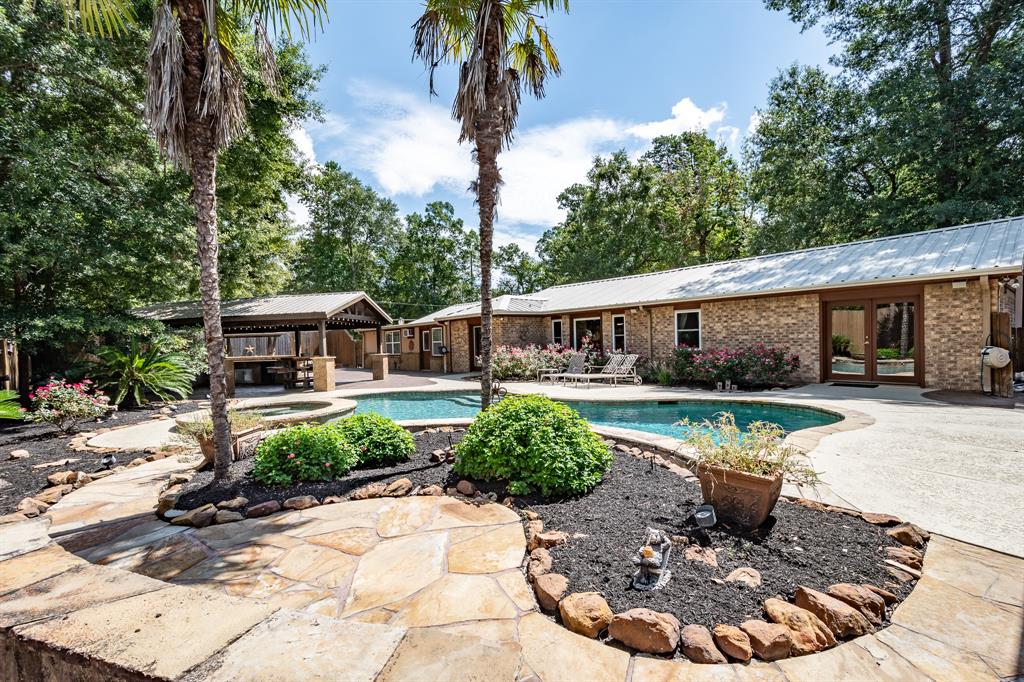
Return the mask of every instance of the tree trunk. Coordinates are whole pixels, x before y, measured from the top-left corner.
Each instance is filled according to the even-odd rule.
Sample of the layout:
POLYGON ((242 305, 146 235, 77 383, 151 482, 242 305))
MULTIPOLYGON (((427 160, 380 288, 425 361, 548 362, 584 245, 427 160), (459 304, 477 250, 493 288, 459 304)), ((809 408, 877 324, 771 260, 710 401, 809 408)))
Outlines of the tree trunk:
POLYGON ((183 83, 188 153, 191 167, 192 189, 191 199, 196 211, 196 233, 204 327, 204 337, 208 358, 213 436, 215 452, 214 465, 214 481, 221 481, 227 477, 232 458, 227 410, 226 380, 224 366, 224 343, 220 312, 216 194, 217 144, 213 118, 199 116, 201 88, 205 66, 203 11, 201 0, 180 0, 178 6, 183 42, 184 79, 183 83))
POLYGON ((484 46, 484 57, 487 64, 485 90, 486 109, 478 116, 475 127, 476 157, 478 166, 477 201, 479 206, 481 327, 481 409, 487 409, 491 403, 492 393, 492 304, 491 297, 493 226, 500 176, 497 161, 502 141, 501 116, 499 91, 500 43, 503 33, 501 22, 501 8, 496 5, 490 13, 491 23, 486 32, 486 42, 484 46))

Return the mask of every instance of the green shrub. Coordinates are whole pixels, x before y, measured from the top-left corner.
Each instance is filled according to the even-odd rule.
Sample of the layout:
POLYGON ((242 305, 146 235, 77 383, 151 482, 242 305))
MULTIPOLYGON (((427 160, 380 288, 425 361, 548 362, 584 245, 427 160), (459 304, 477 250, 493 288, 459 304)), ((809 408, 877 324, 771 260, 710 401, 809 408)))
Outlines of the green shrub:
POLYGON ((408 459, 415 451, 415 441, 409 432, 393 420, 375 413, 367 413, 349 416, 330 423, 327 427, 333 429, 355 448, 361 464, 383 465, 394 464, 408 459))
POLYGON ((831 340, 833 356, 849 356, 850 354, 851 339, 849 337, 842 335, 832 335, 831 340))
POLYGON ((111 347, 100 348, 96 353, 99 359, 96 369, 96 379, 99 386, 111 390, 115 404, 131 403, 141 405, 147 401, 147 394, 151 394, 164 401, 186 398, 191 390, 195 374, 189 367, 185 357, 176 353, 165 353, 155 344, 143 350, 137 340, 133 340, 127 352, 111 347))
POLYGON ((280 485, 303 481, 328 481, 341 477, 358 463, 358 455, 355 448, 333 429, 320 425, 300 424, 271 435, 258 445, 252 477, 265 485, 280 485))
POLYGON ((508 491, 520 495, 533 488, 538 489, 544 496, 586 493, 599 483, 612 462, 613 455, 601 437, 591 431, 587 422, 568 406, 538 395, 508 397, 477 416, 456 449, 456 473, 479 479, 508 481, 508 491))
POLYGON ((0 419, 13 419, 18 420, 23 418, 23 413, 18 402, 18 395, 15 391, 3 390, 0 393, 0 419))
POLYGON ((31 409, 26 418, 30 422, 54 424, 61 432, 67 433, 79 422, 100 417, 109 411, 109 401, 102 391, 94 390, 90 393, 93 382, 87 378, 72 384, 63 379, 51 378, 47 383, 30 392, 31 409))

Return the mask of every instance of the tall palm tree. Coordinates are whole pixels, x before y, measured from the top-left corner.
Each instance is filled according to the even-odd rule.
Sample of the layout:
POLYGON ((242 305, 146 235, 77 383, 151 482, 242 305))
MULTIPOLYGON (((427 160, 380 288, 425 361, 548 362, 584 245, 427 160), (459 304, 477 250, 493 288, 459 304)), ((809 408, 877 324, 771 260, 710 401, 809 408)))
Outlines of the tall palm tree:
MULTIPOLYGON (((261 66, 261 75, 273 87, 276 83, 276 68, 267 26, 280 27, 290 34, 294 24, 304 38, 324 22, 327 0, 154 0, 152 28, 146 65, 147 85, 144 107, 145 117, 163 154, 179 168, 190 171, 192 182, 191 200, 196 210, 196 232, 205 337, 209 366, 211 407, 215 448, 214 480, 225 479, 231 460, 219 287, 216 188, 217 154, 242 132, 246 120, 241 73, 233 50, 244 30, 252 30, 261 66)), ((84 31, 102 37, 116 37, 135 17, 136 0, 62 0, 69 21, 79 22, 84 31)))
POLYGON ((478 167, 478 178, 471 184, 479 209, 479 221, 481 277, 481 353, 482 359, 481 398, 484 409, 490 404, 492 388, 491 348, 492 328, 491 275, 493 224, 501 179, 497 161, 500 152, 512 142, 522 91, 542 99, 547 77, 560 74, 560 65, 546 28, 539 23, 543 12, 554 10, 568 11, 568 0, 425 0, 423 15, 414 24, 413 56, 423 61, 430 73, 430 95, 435 96, 434 73, 441 64, 456 63, 459 67, 459 84, 452 110, 453 118, 461 123, 459 142, 469 141, 475 144, 473 155, 478 167))

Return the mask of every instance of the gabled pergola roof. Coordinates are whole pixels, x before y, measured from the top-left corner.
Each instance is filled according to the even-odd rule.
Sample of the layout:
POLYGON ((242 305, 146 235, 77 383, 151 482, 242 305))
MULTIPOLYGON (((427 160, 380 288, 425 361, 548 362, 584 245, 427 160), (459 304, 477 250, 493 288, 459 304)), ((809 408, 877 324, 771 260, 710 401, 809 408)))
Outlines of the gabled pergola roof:
MULTIPOLYGON (((222 323, 227 330, 247 330, 316 328, 322 323, 333 329, 357 329, 375 327, 391 323, 391 317, 363 291, 304 294, 289 294, 228 300, 221 302, 222 323)), ((150 305, 134 309, 134 313, 143 318, 157 320, 173 325, 202 324, 202 306, 200 301, 183 301, 150 305)))

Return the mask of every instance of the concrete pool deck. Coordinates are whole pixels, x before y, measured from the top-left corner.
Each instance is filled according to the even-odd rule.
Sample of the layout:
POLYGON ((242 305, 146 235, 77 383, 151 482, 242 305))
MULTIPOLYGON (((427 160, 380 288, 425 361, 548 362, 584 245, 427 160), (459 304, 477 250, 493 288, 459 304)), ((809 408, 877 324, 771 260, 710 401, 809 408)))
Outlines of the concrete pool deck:
MULTIPOLYGON (((1019 473, 1024 460, 1024 410, 947 404, 924 397, 919 387, 881 385, 871 389, 814 384, 784 391, 721 394, 700 390, 655 386, 601 386, 578 388, 526 382, 503 384, 513 393, 541 392, 555 399, 604 401, 661 400, 707 400, 768 401, 864 415, 870 418, 853 430, 833 430, 815 443, 807 454, 827 485, 820 492, 825 501, 868 511, 892 513, 942 535, 1024 557, 1024 477, 1019 473)), ((431 383, 403 388, 386 385, 371 387, 364 385, 325 393, 289 392, 288 396, 349 398, 360 395, 396 392, 471 391, 477 386, 460 375, 429 375, 431 383)), ((148 447, 173 442, 173 422, 159 421, 103 433, 105 447, 148 447)))

